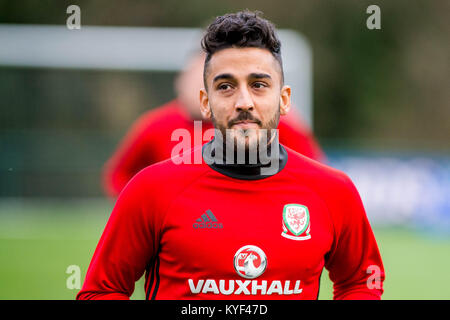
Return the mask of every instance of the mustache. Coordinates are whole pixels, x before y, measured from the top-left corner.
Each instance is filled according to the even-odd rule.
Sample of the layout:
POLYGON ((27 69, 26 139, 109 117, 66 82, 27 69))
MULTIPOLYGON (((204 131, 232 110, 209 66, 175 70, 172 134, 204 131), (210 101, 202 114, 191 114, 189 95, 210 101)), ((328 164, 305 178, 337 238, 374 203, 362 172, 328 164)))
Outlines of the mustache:
POLYGON ((258 119, 253 116, 250 112, 246 111, 241 111, 236 118, 232 119, 233 120, 228 121, 228 126, 229 128, 235 124, 242 121, 251 121, 261 126, 262 122, 258 119))

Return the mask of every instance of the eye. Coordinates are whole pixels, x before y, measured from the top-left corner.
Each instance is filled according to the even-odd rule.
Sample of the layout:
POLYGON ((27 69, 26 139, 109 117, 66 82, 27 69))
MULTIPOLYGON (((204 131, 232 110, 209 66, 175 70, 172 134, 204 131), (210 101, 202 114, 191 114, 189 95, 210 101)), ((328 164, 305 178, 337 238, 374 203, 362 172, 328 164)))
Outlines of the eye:
POLYGON ((261 82, 255 82, 254 84, 253 82, 253 87, 257 89, 261 89, 267 87, 267 85, 265 83, 261 82))
POLYGON ((224 91, 230 89, 231 89, 231 85, 227 83, 221 83, 223 84, 219 84, 217 88, 218 90, 222 90, 224 91))

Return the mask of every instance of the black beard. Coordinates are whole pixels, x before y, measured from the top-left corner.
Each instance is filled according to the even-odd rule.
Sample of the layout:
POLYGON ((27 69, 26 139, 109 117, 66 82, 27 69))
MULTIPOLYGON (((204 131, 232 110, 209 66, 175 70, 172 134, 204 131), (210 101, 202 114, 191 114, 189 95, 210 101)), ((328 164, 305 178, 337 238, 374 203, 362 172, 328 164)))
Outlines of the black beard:
MULTIPOLYGON (((235 119, 228 122, 229 127, 227 128, 218 124, 211 110, 211 119, 216 131, 214 142, 216 150, 221 152, 219 154, 223 155, 223 159, 224 163, 235 165, 240 165, 244 164, 251 165, 260 165, 270 161, 270 159, 266 157, 272 154, 271 150, 272 146, 278 150, 279 146, 279 142, 276 129, 278 125, 280 117, 280 111, 279 108, 276 114, 265 126, 260 125, 263 124, 246 111, 241 114, 235 119), (244 120, 250 120, 260 124, 259 133, 253 133, 254 134, 258 134, 256 145, 250 146, 247 140, 244 145, 238 145, 238 139, 235 135, 233 141, 229 141, 229 137, 227 135, 227 130, 239 130, 237 129, 230 129, 232 125, 239 121, 243 121, 244 120), (267 130, 264 138, 262 130, 267 130)), ((237 133, 238 134, 244 135, 243 139, 252 134, 251 131, 257 129, 245 129, 237 133)))
MULTIPOLYGON (((259 130, 267 130, 267 140, 263 142, 258 139, 256 148, 260 148, 261 143, 264 143, 267 148, 270 148, 271 141, 274 139, 274 134, 272 130, 277 128, 279 123, 280 115, 280 104, 274 117, 264 126, 260 120, 253 117, 251 113, 247 111, 243 111, 239 113, 238 117, 232 120, 228 121, 227 127, 222 126, 217 122, 211 108, 211 120, 216 130, 220 130, 219 131, 224 139, 215 139, 223 141, 224 150, 227 150, 226 146, 227 134, 227 130, 234 130, 230 128, 237 122, 246 120, 253 121, 260 126, 259 130)), ((234 153, 238 152, 237 148, 238 144, 237 137, 235 137, 232 145, 234 146, 234 153)), ((248 136, 251 131, 256 129, 243 129, 244 136, 248 136)), ((250 148, 247 142, 245 144, 245 152, 247 157, 250 148)))

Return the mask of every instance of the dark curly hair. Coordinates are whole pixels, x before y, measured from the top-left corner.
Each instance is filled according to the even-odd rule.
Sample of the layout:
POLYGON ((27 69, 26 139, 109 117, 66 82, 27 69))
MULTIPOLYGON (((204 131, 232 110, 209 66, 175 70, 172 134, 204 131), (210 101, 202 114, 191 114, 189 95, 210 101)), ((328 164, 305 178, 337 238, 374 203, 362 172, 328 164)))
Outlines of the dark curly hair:
POLYGON ((206 54, 204 69, 204 83, 206 89, 206 72, 208 64, 213 54, 220 50, 232 47, 244 48, 245 47, 255 47, 269 50, 280 65, 282 82, 284 78, 281 54, 281 43, 275 32, 275 26, 269 21, 261 17, 262 13, 258 11, 253 12, 248 10, 239 12, 226 14, 218 17, 207 27, 206 32, 201 41, 201 45, 206 54))

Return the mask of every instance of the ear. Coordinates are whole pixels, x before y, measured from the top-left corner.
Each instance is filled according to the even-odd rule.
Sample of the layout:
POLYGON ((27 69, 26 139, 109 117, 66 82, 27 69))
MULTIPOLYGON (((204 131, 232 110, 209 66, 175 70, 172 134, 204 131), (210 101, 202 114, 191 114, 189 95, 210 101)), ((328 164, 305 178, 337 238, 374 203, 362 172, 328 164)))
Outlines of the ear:
POLYGON ((205 89, 203 87, 200 91, 200 110, 203 117, 203 118, 208 119, 212 118, 211 117, 211 108, 210 108, 208 95, 205 89))
POLYGON ((285 85, 281 90, 280 99, 280 115, 285 115, 289 112, 291 105, 291 89, 289 86, 285 85))

